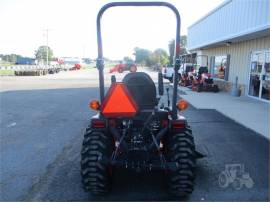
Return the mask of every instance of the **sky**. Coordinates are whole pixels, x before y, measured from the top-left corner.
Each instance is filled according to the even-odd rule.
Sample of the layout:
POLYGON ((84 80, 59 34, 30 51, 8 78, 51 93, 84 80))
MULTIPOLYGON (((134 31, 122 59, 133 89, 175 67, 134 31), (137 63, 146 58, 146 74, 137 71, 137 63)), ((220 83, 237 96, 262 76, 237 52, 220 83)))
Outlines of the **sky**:
MULTIPOLYGON (((97 58, 96 27, 96 16, 100 8, 105 4, 112 1, 106 0, 0 0, 0 17, 1 21, 0 42, 0 54, 8 54, 15 53, 23 56, 34 57, 35 50, 42 45, 46 45, 46 29, 48 29, 48 44, 52 49, 55 57, 84 57, 97 58)), ((121 59, 125 56, 131 56, 135 47, 139 47, 148 49, 152 51, 158 48, 162 48, 168 51, 168 42, 175 37, 175 16, 169 9, 160 7, 142 8, 127 7, 125 8, 111 8, 104 13, 101 23, 103 42, 104 57, 112 59, 121 59)), ((179 11, 181 18, 181 35, 186 35, 188 27, 223 2, 225 0, 165 0, 174 4, 179 11)))

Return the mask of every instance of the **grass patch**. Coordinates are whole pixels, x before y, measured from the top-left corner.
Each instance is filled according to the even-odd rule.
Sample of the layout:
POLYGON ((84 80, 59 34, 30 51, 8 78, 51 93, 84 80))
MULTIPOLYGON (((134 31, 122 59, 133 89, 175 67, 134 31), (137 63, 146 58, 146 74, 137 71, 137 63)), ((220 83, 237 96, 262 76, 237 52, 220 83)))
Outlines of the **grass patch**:
POLYGON ((15 64, 14 63, 10 63, 5 61, 0 61, 0 65, 3 66, 14 66, 15 64))
POLYGON ((0 70, 0 76, 13 76, 14 74, 14 70, 0 70))

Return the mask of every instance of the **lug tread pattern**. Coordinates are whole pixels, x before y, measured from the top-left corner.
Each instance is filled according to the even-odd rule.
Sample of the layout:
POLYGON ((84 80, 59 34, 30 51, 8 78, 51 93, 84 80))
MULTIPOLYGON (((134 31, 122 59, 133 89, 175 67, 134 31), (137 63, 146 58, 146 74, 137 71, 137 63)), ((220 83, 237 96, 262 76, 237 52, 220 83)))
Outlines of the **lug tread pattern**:
POLYGON ((173 195, 180 197, 185 197, 192 193, 194 185, 195 177, 196 160, 194 138, 193 138, 191 129, 188 128, 187 130, 177 134, 172 134, 168 140, 168 144, 169 148, 168 157, 170 161, 178 163, 178 170, 169 172, 168 181, 169 192, 173 195))
POLYGON ((83 188, 88 191, 89 191, 94 195, 103 195, 107 193, 110 189, 111 185, 111 177, 109 173, 108 167, 105 163, 101 161, 103 157, 110 158, 112 151, 113 146, 108 135, 101 131, 97 131, 93 130, 89 127, 85 131, 82 147, 81 154, 81 173, 83 188))

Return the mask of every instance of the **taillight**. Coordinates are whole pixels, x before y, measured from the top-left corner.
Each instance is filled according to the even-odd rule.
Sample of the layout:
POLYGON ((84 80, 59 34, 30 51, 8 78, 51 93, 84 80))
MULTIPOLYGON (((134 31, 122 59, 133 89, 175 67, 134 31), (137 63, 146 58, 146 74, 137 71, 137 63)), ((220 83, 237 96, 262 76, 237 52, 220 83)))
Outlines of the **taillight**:
POLYGON ((168 120, 161 120, 161 127, 164 128, 168 126, 168 120))
POLYGON ((96 119, 92 119, 91 124, 92 128, 105 128, 106 126, 106 121, 104 120, 96 119))
POLYGON ((186 126, 186 122, 183 120, 173 120, 172 123, 172 129, 177 129, 175 130, 180 129, 184 129, 186 126))

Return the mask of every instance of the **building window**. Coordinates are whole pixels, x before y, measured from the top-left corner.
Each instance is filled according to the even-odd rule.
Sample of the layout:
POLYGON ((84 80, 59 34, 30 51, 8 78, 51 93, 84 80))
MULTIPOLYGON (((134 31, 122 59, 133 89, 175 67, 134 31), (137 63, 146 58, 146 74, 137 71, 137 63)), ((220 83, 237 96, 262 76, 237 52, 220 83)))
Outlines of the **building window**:
POLYGON ((229 72, 227 70, 228 66, 227 59, 227 55, 222 55, 224 56, 215 56, 214 59, 214 64, 212 72, 213 76, 213 78, 216 78, 228 80, 225 78, 228 78, 228 75, 225 75, 229 72))
POLYGON ((259 51, 251 54, 250 75, 249 91, 249 95, 269 101, 270 101, 270 51, 259 51))

